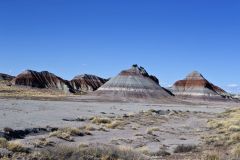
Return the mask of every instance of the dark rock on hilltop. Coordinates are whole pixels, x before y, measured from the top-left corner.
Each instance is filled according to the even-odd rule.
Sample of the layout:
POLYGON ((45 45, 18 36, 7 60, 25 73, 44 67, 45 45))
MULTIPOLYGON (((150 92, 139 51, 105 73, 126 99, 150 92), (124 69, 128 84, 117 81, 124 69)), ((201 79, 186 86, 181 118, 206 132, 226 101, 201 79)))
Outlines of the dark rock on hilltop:
POLYGON ((148 78, 152 80, 157 84, 159 85, 159 81, 157 77, 152 75, 147 74, 149 73, 141 66, 139 68, 137 64, 133 64, 131 69, 122 71, 120 74, 121 75, 141 75, 148 78))
POLYGON ((96 90, 100 87, 105 83, 107 82, 107 80, 94 75, 84 74, 85 75, 80 75, 73 78, 74 79, 70 81, 70 83, 75 91, 78 92, 91 92, 96 90))
POLYGON ((46 88, 57 89, 62 90, 66 92, 74 92, 74 90, 68 81, 61 78, 47 71, 45 71, 39 72, 30 70, 26 70, 20 74, 10 82, 14 85, 19 85, 32 87, 41 88, 46 88))

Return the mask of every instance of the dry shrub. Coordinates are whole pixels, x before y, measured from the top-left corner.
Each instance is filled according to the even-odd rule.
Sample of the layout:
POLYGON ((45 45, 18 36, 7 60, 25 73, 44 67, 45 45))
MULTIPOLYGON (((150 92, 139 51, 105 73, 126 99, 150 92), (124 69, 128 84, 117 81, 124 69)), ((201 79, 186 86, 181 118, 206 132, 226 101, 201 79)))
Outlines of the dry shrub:
POLYGON ((8 142, 7 149, 13 152, 26 152, 24 153, 29 152, 29 149, 28 149, 24 147, 23 146, 19 141, 14 141, 12 142, 8 142))
POLYGON ((147 134, 148 134, 152 135, 153 133, 154 132, 159 131, 161 130, 157 127, 151 127, 153 128, 148 128, 147 130, 147 134))
POLYGON ((196 145, 179 145, 174 149, 174 153, 184 153, 196 151, 197 148, 196 145))
POLYGON ((80 136, 91 135, 91 133, 80 129, 78 128, 74 128, 66 127, 68 128, 63 128, 56 131, 50 133, 50 137, 55 137, 71 142, 75 140, 71 137, 73 136, 80 136))
POLYGON ((107 128, 111 129, 115 129, 120 127, 124 124, 122 123, 124 122, 116 120, 114 121, 113 121, 109 124, 106 125, 107 128))
POLYGON ((0 148, 7 148, 8 142, 5 138, 0 138, 0 148))
POLYGON ((93 117, 91 121, 92 123, 100 125, 98 124, 110 124, 111 123, 111 119, 107 118, 99 117, 93 117))
POLYGON ((203 160, 220 160, 220 157, 218 153, 213 151, 209 152, 208 152, 203 155, 203 160))
POLYGON ((235 146, 234 146, 232 150, 231 151, 231 155, 232 153, 233 157, 239 159, 240 157, 240 145, 239 144, 235 146))
POLYGON ((34 147, 42 148, 48 146, 54 146, 55 143, 47 140, 46 138, 41 138, 39 139, 35 142, 33 143, 34 147))

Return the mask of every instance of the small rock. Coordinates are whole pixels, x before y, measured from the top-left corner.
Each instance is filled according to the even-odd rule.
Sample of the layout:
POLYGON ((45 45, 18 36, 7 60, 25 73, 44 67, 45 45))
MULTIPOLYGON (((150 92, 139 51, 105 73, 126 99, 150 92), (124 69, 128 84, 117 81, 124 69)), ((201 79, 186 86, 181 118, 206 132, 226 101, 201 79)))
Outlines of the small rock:
POLYGON ((0 157, 8 157, 12 155, 13 153, 14 152, 7 150, 9 149, 1 148, 0 149, 0 157))
POLYGON ((71 118, 64 118, 61 120, 65 121, 74 122, 74 121, 78 122, 82 122, 86 121, 86 118, 75 118, 77 119, 71 118))

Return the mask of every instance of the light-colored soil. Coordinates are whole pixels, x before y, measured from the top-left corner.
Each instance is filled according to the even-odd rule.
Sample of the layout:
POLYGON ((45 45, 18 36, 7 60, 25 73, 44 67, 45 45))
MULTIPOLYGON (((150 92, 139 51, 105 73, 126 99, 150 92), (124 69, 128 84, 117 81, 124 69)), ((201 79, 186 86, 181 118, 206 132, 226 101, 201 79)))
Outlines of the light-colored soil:
POLYGON ((56 145, 77 146, 83 144, 106 144, 116 146, 123 146, 131 148, 142 153, 153 153, 162 150, 167 151, 173 155, 161 159, 186 159, 184 158, 195 159, 198 154, 192 153, 188 153, 179 155, 172 152, 178 145, 193 145, 200 149, 204 144, 203 137, 211 132, 207 126, 207 120, 216 118, 218 114, 223 112, 227 109, 238 106, 234 103, 218 103, 214 102, 208 103, 198 103, 193 105, 179 104, 155 104, 133 103, 94 102, 48 101, 5 99, 0 99, 0 130, 3 130, 5 127, 22 130, 28 128, 44 128, 47 126, 61 128, 83 128, 86 126, 90 126, 95 129, 88 130, 92 135, 78 136, 72 136, 74 142, 71 142, 52 136, 48 133, 40 134, 31 134, 20 140, 21 144, 27 147, 34 148, 34 145, 39 139, 44 138, 56 145), (106 118, 110 120, 109 124, 98 123, 93 123, 93 117, 106 118), (68 120, 73 120, 78 118, 84 119, 84 121, 65 121, 68 120), (112 127, 114 123, 111 122, 116 122, 116 127, 112 127))
POLYGON ((91 117, 91 116, 102 115, 103 112, 107 114, 105 116, 115 115, 120 115, 133 113, 137 113, 141 111, 146 111, 150 109, 163 110, 171 110, 192 111, 214 113, 219 113, 230 107, 223 104, 207 105, 193 105, 195 106, 187 105, 180 105, 182 104, 174 105, 167 104, 165 105, 161 104, 159 105, 131 103, 108 103, 100 102, 102 103, 94 102, 76 102, 54 101, 47 101, 27 100, 5 99, 0 99, 0 129, 7 127, 18 129, 37 127, 44 127, 48 126, 59 127, 79 125, 79 122, 65 122, 61 119, 68 118, 91 117))

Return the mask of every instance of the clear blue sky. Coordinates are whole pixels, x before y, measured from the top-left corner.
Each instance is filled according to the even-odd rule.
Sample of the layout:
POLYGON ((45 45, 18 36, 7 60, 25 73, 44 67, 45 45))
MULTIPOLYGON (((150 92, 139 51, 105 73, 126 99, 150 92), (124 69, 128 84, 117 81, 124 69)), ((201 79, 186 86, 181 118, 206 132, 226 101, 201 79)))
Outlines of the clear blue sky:
POLYGON ((0 72, 16 75, 20 72, 26 69, 31 69, 39 71, 44 70, 50 71, 66 79, 70 79, 76 75, 83 73, 90 73, 105 77, 111 77, 135 63, 142 65, 152 74, 157 76, 163 86, 171 85, 175 80, 184 78, 187 74, 193 70, 198 70, 208 79, 214 83, 226 89, 228 85, 236 86, 240 84, 239 62, 240 58, 240 0, 6 0, 0 2, 0 72))

